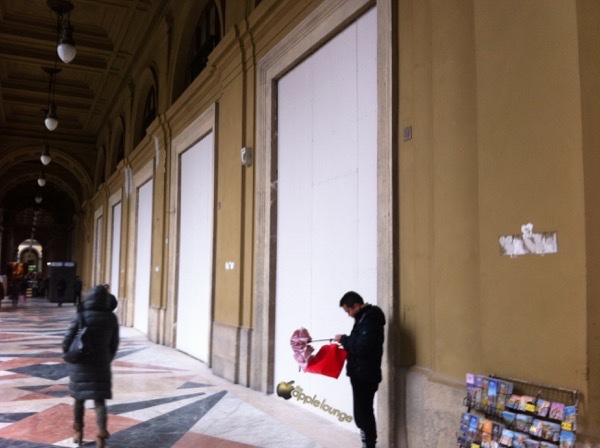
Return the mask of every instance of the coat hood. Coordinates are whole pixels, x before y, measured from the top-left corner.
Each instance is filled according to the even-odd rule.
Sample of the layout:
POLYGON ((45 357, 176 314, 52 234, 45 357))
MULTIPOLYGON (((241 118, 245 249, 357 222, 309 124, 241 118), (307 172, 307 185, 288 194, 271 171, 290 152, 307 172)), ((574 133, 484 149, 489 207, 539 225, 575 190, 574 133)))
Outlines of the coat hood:
POLYGON ((83 310, 111 311, 110 295, 106 289, 103 285, 98 285, 93 287, 86 293, 84 301, 82 303, 83 310))

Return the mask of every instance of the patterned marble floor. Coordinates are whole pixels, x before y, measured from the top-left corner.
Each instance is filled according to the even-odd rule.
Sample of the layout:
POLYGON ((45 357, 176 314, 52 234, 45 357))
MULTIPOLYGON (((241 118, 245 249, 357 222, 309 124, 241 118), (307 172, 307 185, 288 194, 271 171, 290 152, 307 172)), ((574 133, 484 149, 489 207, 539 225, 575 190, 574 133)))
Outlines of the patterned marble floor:
MULTIPOLYGON (((121 343, 117 357, 113 363, 113 400, 108 401, 110 439, 106 440, 108 448, 238 448, 253 447, 276 448, 349 448, 361 446, 356 432, 319 417, 274 395, 268 396, 228 382, 211 374, 206 365, 176 350, 150 343, 144 335, 131 328, 121 327, 121 343)), ((60 359, 60 345, 66 328, 74 315, 74 307, 69 303, 60 308, 43 300, 34 298, 14 308, 4 299, 0 312, 0 448, 74 447, 72 440, 72 400, 68 394, 68 366, 60 359)), ((85 428, 85 445, 93 447, 96 430, 94 409, 86 407, 85 428)))

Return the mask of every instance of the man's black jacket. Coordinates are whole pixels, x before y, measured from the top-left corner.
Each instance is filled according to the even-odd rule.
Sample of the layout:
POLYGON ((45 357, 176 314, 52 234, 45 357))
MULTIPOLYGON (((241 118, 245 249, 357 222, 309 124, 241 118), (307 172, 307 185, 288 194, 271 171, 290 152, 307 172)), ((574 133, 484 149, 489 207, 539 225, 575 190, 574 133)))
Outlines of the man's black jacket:
POLYGON ((369 304, 365 304, 355 316, 355 322, 350 335, 343 335, 340 340, 343 347, 347 350, 348 354, 346 371, 348 376, 354 379, 375 383, 380 383, 382 378, 381 369, 381 363, 383 351, 385 317, 382 311, 379 307, 369 304))

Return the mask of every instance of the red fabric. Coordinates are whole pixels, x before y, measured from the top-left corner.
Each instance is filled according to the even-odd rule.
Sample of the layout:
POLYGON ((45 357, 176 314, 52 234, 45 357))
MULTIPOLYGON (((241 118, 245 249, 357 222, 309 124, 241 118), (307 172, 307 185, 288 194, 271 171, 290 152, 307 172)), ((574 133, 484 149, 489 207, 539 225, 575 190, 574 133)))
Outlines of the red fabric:
POLYGON ((304 372, 316 373, 335 378, 337 379, 341 372, 347 357, 347 351, 337 344, 335 342, 321 347, 317 353, 309 362, 304 372))

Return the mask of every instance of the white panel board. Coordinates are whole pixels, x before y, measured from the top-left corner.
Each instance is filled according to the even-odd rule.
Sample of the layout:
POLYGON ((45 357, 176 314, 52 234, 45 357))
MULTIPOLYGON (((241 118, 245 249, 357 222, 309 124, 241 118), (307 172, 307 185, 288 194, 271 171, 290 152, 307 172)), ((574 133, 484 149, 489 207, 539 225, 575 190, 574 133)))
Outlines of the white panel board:
POLYGON ((93 284, 95 285, 103 282, 100 275, 102 267, 102 254, 103 232, 103 220, 102 209, 98 209, 95 214, 94 250, 94 254, 93 261, 94 259, 93 276, 93 284))
POLYGON ((120 201, 112 207, 112 226, 111 259, 110 283, 111 291, 116 297, 118 294, 118 290, 120 278, 120 259, 121 237, 121 221, 122 205, 120 201))
POLYGON ((178 284, 177 339, 176 344, 177 348, 205 362, 209 361, 212 313, 213 241, 214 179, 213 142, 213 134, 211 133, 180 155, 180 166, 179 237, 178 284))
POLYGON ((357 157, 359 169, 357 174, 358 186, 357 190, 358 210, 358 235, 357 244, 360 255, 358 259, 358 276, 356 289, 363 292, 365 298, 374 303, 377 295, 376 283, 372 282, 377 275, 377 182, 373 181, 377 174, 377 148, 376 144, 377 128, 377 103, 377 70, 373 69, 377 64, 377 53, 376 36, 373 30, 377 29, 377 14, 374 10, 364 16, 357 24, 357 59, 362 62, 357 65, 357 147, 357 157))
MULTIPOLYGON (((316 395, 341 412, 352 413, 351 387, 345 373, 337 380, 323 376, 299 372, 290 347, 290 337, 295 328, 306 327, 314 338, 330 338, 339 333, 349 333, 353 323, 339 307, 339 299, 347 290, 357 290, 368 302, 375 303, 377 299, 377 110, 376 13, 373 9, 284 76, 278 83, 278 143, 277 241, 275 355, 275 385, 282 381, 294 380, 307 394, 316 395)), ((333 420, 338 420, 315 407, 314 412, 333 420)))
POLYGON ((148 326, 150 294, 151 252, 152 229, 153 187, 153 181, 151 179, 138 189, 137 206, 136 249, 135 289, 134 310, 134 327, 144 333, 148 334, 148 326))

